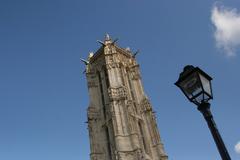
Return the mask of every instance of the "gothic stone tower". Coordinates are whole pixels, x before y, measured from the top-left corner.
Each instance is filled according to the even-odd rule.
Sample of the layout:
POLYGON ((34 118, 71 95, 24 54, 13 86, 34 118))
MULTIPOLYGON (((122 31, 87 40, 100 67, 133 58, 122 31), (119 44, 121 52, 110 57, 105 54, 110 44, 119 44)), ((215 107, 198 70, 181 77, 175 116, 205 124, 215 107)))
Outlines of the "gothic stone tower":
POLYGON ((90 104, 88 108, 88 125, 90 141, 91 155, 91 160, 167 160, 160 137, 152 107, 148 99, 144 93, 139 70, 139 66, 136 61, 135 56, 131 53, 129 49, 124 49, 117 46, 107 34, 103 43, 100 41, 102 45, 95 54, 90 53, 88 61, 85 61, 86 65, 86 73, 90 99, 90 104))

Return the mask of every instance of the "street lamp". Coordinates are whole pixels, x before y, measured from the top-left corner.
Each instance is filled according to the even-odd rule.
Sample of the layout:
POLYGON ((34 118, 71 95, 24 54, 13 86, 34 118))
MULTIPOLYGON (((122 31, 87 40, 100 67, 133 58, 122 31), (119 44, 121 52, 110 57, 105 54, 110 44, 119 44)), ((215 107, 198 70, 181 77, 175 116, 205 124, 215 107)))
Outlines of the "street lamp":
POLYGON ((188 66, 185 66, 183 71, 180 75, 178 81, 174 84, 180 88, 189 101, 197 105, 198 106, 198 110, 202 113, 206 121, 214 139, 219 152, 222 158, 222 160, 231 160, 227 150, 219 132, 215 123, 212 115, 210 109, 210 103, 207 102, 211 99, 213 99, 211 82, 212 78, 207 74, 199 68, 191 65, 186 65, 188 66))

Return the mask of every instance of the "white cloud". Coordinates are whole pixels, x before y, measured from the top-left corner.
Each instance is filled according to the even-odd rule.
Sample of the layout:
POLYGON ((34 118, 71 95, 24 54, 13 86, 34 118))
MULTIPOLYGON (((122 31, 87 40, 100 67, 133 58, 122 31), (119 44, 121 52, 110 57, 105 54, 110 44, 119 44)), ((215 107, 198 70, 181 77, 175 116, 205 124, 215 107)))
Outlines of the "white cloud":
POLYGON ((240 153, 240 142, 238 142, 235 146, 235 150, 239 155, 240 153))
POLYGON ((212 9, 212 13, 211 17, 212 23, 213 23, 215 27, 215 31, 214 35, 216 42, 216 44, 219 49, 223 49, 224 53, 226 53, 227 56, 232 56, 236 55, 235 50, 236 52, 236 48, 240 46, 240 13, 238 13, 236 8, 231 9, 223 6, 220 6, 214 5, 212 9))

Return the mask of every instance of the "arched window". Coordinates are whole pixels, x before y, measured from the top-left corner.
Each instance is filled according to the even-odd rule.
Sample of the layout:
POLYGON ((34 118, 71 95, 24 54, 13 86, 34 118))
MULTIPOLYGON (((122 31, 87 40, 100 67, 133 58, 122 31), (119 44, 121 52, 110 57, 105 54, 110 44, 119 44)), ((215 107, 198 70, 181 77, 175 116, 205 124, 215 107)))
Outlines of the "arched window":
POLYGON ((112 160, 111 148, 110 137, 108 128, 106 125, 105 129, 107 141, 107 148, 110 160, 111 158, 112 160))
POLYGON ((121 82, 123 86, 125 85, 125 81, 124 76, 125 78, 124 69, 123 65, 120 65, 119 71, 120 69, 120 74, 121 82))
POLYGON ((109 88, 110 84, 109 79, 108 72, 106 68, 103 69, 104 71, 106 83, 107 88, 109 88))
POLYGON ((138 124, 140 132, 140 136, 142 137, 140 137, 142 141, 145 152, 147 153, 146 139, 145 138, 143 128, 141 123, 139 120, 138 124))
POLYGON ((131 81, 130 77, 129 73, 130 74, 128 69, 127 73, 127 77, 130 91, 132 99, 134 100, 135 99, 134 94, 134 93, 131 81))
POLYGON ((104 119, 105 118, 106 120, 106 109, 104 96, 103 89, 102 81, 101 74, 98 70, 97 72, 99 83, 100 88, 101 100, 103 108, 104 119))

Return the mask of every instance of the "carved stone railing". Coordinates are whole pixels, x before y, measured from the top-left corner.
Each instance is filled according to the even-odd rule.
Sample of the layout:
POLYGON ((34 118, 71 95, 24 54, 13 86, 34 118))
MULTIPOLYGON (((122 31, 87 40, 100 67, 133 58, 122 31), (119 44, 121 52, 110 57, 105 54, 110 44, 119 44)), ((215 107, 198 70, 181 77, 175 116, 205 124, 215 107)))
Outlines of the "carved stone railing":
POLYGON ((114 101, 112 100, 121 100, 126 99, 127 95, 126 88, 124 86, 120 86, 118 87, 110 87, 108 90, 109 95, 110 99, 110 100, 114 101))

